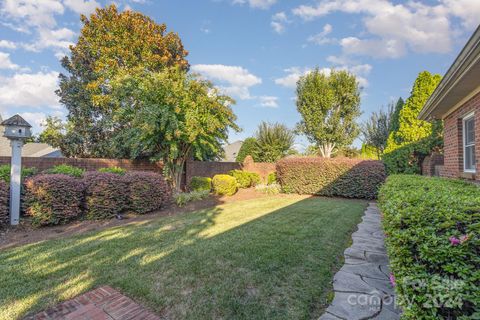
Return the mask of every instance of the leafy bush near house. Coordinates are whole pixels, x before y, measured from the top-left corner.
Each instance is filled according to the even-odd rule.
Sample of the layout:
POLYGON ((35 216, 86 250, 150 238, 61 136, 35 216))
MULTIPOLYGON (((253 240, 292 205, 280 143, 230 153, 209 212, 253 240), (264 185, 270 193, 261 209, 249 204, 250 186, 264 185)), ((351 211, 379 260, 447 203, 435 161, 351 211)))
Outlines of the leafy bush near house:
POLYGON ((385 180, 386 176, 385 167, 381 161, 351 159, 345 158, 335 158, 335 159, 315 157, 300 157, 296 158, 286 158, 277 162, 277 178, 284 192, 289 193, 307 194, 327 196, 339 196, 351 198, 356 198, 375 199, 380 186, 385 180))
POLYGON ((24 209, 27 215, 32 216, 32 224, 36 226, 64 223, 77 217, 82 213, 83 190, 84 190, 83 182, 70 176, 62 174, 48 174, 46 175, 37 175, 28 179, 25 183, 24 209))
POLYGON ((268 174, 267 179, 267 184, 269 185, 273 184, 277 182, 277 176, 276 172, 272 172, 268 174))
POLYGON ((189 187, 189 190, 194 191, 206 191, 210 192, 212 188, 212 179, 208 177, 203 177, 194 176, 191 180, 189 187))
POLYGON ((180 207, 181 207, 185 206, 188 202, 200 200, 207 198, 209 196, 210 192, 209 190, 200 190, 196 191, 192 191, 187 193, 180 193, 175 195, 174 198, 176 204, 180 207))
POLYGON ((129 172, 123 176, 123 182, 127 185, 128 189, 126 202, 128 209, 138 214, 142 214, 157 210, 164 206, 171 204, 171 192, 169 187, 163 176, 160 174, 152 172, 142 172, 129 172))
POLYGON ((45 173, 50 174, 63 174, 78 178, 82 177, 85 172, 85 170, 81 168, 76 167, 64 164, 60 164, 62 165, 58 165, 46 170, 45 173))
POLYGON ((85 205, 86 215, 88 219, 104 219, 113 217, 116 214, 123 212, 128 207, 129 191, 130 193, 129 187, 124 178, 119 175, 111 173, 102 173, 93 171, 91 172, 86 172, 83 176, 83 180, 85 184, 85 205))
POLYGON ((261 182, 260 176, 256 173, 249 172, 240 170, 233 170, 229 172, 229 175, 233 176, 237 181, 238 187, 241 188, 248 188, 254 186, 259 183, 261 182))
POLYGON ((120 175, 125 175, 127 171, 125 169, 118 167, 105 167, 107 168, 102 168, 98 169, 98 172, 107 173, 112 173, 120 175))
POLYGON ((212 180, 212 182, 213 188, 215 193, 219 195, 226 195, 230 196, 235 194, 237 191, 237 181, 235 177, 228 175, 222 174, 218 174, 220 175, 215 175, 212 180))
POLYGON ((396 290, 406 319, 480 319, 480 188, 467 182, 410 175, 394 175, 389 177, 381 189, 379 195, 380 208, 383 213, 383 225, 386 235, 386 242, 391 268, 396 284, 396 290))
POLYGON ((9 188, 8 184, 1 179, 0 180, 0 226, 8 224, 9 216, 9 188))
MULTIPOLYGON (((9 165, 1 165, 0 168, 0 180, 1 180, 7 183, 10 183, 11 166, 9 165)), ((22 180, 29 177, 34 175, 37 173, 37 169, 33 167, 31 168, 22 168, 22 180)))
POLYGON ((275 195, 281 193, 282 189, 279 183, 272 183, 267 185, 265 184, 260 184, 256 186, 255 185, 255 190, 269 195, 275 195))

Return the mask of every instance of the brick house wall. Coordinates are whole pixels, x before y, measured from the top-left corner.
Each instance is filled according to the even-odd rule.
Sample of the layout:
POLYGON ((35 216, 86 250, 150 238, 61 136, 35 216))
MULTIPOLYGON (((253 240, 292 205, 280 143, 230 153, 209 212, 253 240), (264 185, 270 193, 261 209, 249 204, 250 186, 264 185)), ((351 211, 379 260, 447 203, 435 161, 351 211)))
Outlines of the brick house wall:
POLYGON ((443 167, 444 163, 444 158, 443 154, 435 153, 433 153, 429 156, 425 157, 424 161, 422 163, 422 175, 429 176, 435 176, 439 175, 438 169, 439 167, 443 167))
POLYGON ((444 119, 444 165, 440 173, 442 176, 454 178, 462 178, 480 180, 480 97, 480 93, 473 97, 460 107, 444 119), (463 150, 463 118, 474 110, 475 113, 475 137, 476 145, 475 149, 476 165, 476 174, 468 173, 464 173, 463 150))

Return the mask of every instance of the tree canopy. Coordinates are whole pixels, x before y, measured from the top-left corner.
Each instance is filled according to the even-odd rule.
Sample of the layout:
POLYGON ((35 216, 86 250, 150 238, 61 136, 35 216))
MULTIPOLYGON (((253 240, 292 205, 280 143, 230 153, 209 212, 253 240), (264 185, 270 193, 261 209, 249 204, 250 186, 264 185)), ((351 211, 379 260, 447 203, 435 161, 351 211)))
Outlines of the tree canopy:
POLYGON ((373 112, 367 120, 362 126, 362 132, 364 143, 369 146, 374 148, 376 151, 378 159, 382 155, 386 147, 387 142, 391 128, 392 123, 391 118, 394 111, 394 105, 390 104, 386 110, 381 109, 377 112, 373 112))
POLYGON ((119 74, 112 83, 112 91, 114 99, 118 106, 112 117, 116 123, 122 124, 110 142, 120 154, 132 158, 146 158, 163 161, 167 175, 172 178, 172 184, 179 190, 184 164, 188 158, 203 160, 223 151, 222 144, 228 139, 228 129, 239 130, 235 122, 236 118, 230 106, 235 102, 229 97, 218 93, 210 82, 200 80, 178 68, 174 68, 158 72, 144 72, 119 74))
POLYGON ((250 138, 246 138, 242 144, 238 153, 235 160, 237 162, 244 162, 245 158, 250 155, 254 159, 252 160, 257 161, 259 160, 255 158, 255 156, 257 152, 257 140, 253 137, 248 137, 250 138))
POLYGON ((119 12, 114 4, 101 9, 97 9, 90 17, 81 16, 82 27, 77 43, 70 47, 70 57, 62 58, 62 65, 68 73, 60 75, 60 87, 57 91, 61 102, 66 108, 68 112, 67 116, 69 124, 66 137, 75 156, 84 157, 110 157, 117 153, 109 144, 110 138, 115 135, 119 125, 113 121, 112 115, 117 105, 111 101, 111 82, 119 72, 135 69, 157 72, 170 67, 176 67, 184 70, 188 70, 187 54, 178 35, 172 32, 167 32, 166 24, 158 24, 148 17, 140 13, 128 10, 119 12))
POLYGON ((334 150, 350 145, 359 133, 359 127, 356 121, 360 114, 360 90, 356 77, 352 74, 343 70, 337 71, 333 69, 329 76, 317 69, 301 77, 297 83, 297 109, 301 115, 302 119, 297 127, 298 132, 305 134, 309 141, 316 144, 324 157, 331 157, 334 150))
POLYGON ((280 159, 291 153, 295 138, 294 132, 283 124, 262 122, 258 127, 255 136, 256 144, 256 148, 254 148, 254 155, 253 157, 255 161, 264 162, 275 162, 280 159))

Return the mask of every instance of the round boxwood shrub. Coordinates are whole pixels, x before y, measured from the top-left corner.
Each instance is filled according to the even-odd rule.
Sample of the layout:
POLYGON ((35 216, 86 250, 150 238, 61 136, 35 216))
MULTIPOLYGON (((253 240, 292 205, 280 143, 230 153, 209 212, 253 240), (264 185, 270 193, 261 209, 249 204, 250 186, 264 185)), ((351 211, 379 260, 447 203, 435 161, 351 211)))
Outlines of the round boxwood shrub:
POLYGON ((86 215, 88 219, 104 219, 111 218, 127 209, 129 194, 129 190, 128 185, 121 175, 110 173, 104 173, 91 171, 84 173, 83 180, 85 184, 85 205, 86 215))
POLYGON ((229 172, 229 175, 233 177, 237 180, 237 186, 240 188, 248 188, 260 183, 261 181, 260 176, 256 173, 249 172, 240 170, 233 170, 229 172))
POLYGON ((8 224, 9 216, 9 187, 7 183, 0 179, 0 226, 2 226, 8 224))
POLYGON ((226 195, 230 196, 234 195, 237 191, 237 180, 233 177, 229 175, 221 174, 217 175, 215 175, 212 180, 213 188, 215 193, 219 195, 226 195))
POLYGON ((210 192, 212 188, 212 179, 208 177, 203 177, 194 176, 191 180, 189 187, 189 190, 194 191, 206 191, 210 192))
POLYGON ((32 224, 37 226, 42 225, 57 224, 64 223, 77 217, 82 214, 82 207, 84 186, 82 181, 67 175, 61 174, 49 174, 45 175, 38 175, 30 178, 26 181, 25 186, 24 209, 27 215, 32 216, 32 224))
POLYGON ((268 174, 267 179, 267 184, 269 185, 273 184, 277 182, 277 176, 276 172, 272 172, 268 174))
POLYGON ((169 187, 163 176, 160 174, 152 172, 129 172, 124 176, 124 180, 128 187, 128 209, 139 214, 143 214, 160 209, 161 207, 169 205, 172 201, 171 192, 169 187))

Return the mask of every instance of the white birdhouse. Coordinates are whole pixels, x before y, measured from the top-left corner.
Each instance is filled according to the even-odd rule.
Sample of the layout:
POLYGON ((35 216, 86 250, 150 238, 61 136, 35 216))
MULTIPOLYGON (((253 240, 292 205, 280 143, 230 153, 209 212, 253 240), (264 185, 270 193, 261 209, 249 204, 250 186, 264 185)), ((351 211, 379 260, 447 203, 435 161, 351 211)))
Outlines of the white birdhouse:
POLYGON ((4 137, 13 140, 23 140, 28 139, 31 135, 31 125, 27 122, 19 115, 16 115, 2 122, 1 125, 4 126, 4 137))

